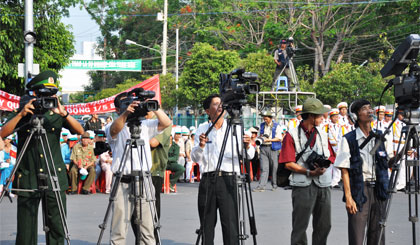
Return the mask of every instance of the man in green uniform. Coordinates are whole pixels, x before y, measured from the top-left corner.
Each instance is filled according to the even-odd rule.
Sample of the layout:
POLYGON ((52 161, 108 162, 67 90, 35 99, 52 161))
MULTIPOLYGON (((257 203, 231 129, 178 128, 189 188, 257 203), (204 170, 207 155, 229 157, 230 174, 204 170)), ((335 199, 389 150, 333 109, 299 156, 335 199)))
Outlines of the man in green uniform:
POLYGON ((71 191, 70 194, 76 194, 77 190, 79 171, 83 169, 87 171, 88 175, 84 182, 81 192, 81 194, 89 194, 90 187, 95 179, 96 174, 95 167, 96 155, 95 157, 93 145, 89 144, 91 140, 88 132, 83 133, 81 142, 75 145, 72 151, 70 159, 72 162, 72 166, 70 170, 71 191))
MULTIPOLYGON (((11 134, 15 128, 21 127, 18 131, 18 155, 23 154, 21 151, 24 144, 31 131, 32 126, 28 123, 35 112, 44 118, 43 126, 46 132, 46 135, 53 159, 54 165, 49 167, 54 175, 53 166, 57 174, 64 211, 66 210, 66 202, 65 191, 68 186, 66 168, 61 155, 60 142, 60 136, 62 127, 68 128, 73 132, 79 134, 83 134, 83 128, 65 109, 57 99, 57 107, 46 111, 38 110, 39 106, 34 102, 35 98, 27 100, 28 96, 22 97, 20 109, 11 113, 6 123, 2 128, 0 132, 0 136, 4 138, 11 134), (29 101, 23 105, 23 101, 29 101)), ((41 198, 41 192, 25 192, 17 191, 18 196, 16 244, 37 244, 38 209, 41 198)), ((47 173, 46 163, 41 144, 39 140, 33 137, 25 152, 16 173, 14 180, 13 187, 20 189, 38 189, 38 173, 47 173)), ((64 230, 61 221, 57 201, 51 187, 51 184, 48 177, 48 189, 46 192, 46 205, 48 214, 46 216, 46 224, 49 229, 46 235, 47 244, 64 244, 64 230)), ((40 91, 46 89, 52 91, 52 95, 59 90, 55 84, 57 76, 53 71, 45 71, 33 78, 26 86, 33 96, 40 96, 40 91)))

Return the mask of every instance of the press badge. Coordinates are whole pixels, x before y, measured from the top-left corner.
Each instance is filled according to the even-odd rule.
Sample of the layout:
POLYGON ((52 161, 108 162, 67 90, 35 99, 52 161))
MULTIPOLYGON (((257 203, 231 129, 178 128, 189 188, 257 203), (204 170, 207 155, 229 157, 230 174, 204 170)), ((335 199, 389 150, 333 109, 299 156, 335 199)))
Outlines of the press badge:
POLYGON ((379 156, 384 157, 386 157, 386 152, 384 151, 380 151, 378 152, 379 156))

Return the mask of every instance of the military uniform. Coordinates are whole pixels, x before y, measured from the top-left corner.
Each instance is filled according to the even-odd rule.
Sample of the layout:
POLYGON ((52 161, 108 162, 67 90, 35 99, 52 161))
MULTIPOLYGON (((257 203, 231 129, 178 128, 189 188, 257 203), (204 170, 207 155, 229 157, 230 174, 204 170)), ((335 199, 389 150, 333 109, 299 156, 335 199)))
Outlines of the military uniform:
MULTIPOLYGON (((79 171, 79 167, 83 167, 96 161, 96 157, 94 153, 94 148, 90 144, 85 147, 84 148, 80 142, 73 147, 72 153, 70 159, 74 163, 70 170, 71 190, 72 192, 77 191, 78 177, 79 171)), ((82 188, 85 191, 89 192, 90 188, 92 184, 95 179, 96 173, 94 164, 86 169, 88 171, 88 175, 86 179, 82 188)))
MULTIPOLYGON (((41 194, 37 192, 36 193, 15 191, 18 195, 17 226, 16 244, 37 244, 38 210, 41 194)), ((15 175, 13 184, 14 188, 27 189, 38 189, 38 181, 37 174, 42 172, 47 173, 45 158, 40 142, 33 137, 27 148, 15 175)), ((60 146, 60 137, 62 126, 66 127, 66 120, 61 116, 50 111, 44 113, 44 128, 46 132, 48 143, 50 147, 60 187, 62 202, 66 211, 66 197, 64 192, 68 186, 67 174, 65 165, 62 158, 60 146)), ((48 215, 47 222, 50 229, 48 233, 48 239, 50 244, 64 244, 64 231, 62 226, 55 196, 52 190, 50 181, 48 181, 47 202, 48 215)), ((20 154, 23 146, 30 133, 31 126, 27 125, 22 128, 18 131, 18 154, 20 154)), ((30 120, 30 116, 26 116, 20 120, 16 127, 19 127, 30 120)), ((9 117, 9 120, 16 116, 17 112, 12 112, 9 117)), ((50 167, 52 174, 53 172, 52 165, 50 167)))

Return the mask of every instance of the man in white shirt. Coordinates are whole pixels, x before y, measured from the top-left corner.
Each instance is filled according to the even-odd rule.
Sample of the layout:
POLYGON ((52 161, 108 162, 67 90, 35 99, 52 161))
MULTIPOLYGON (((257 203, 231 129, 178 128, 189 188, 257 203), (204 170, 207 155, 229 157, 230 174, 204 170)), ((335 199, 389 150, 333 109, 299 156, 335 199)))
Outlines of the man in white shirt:
MULTIPOLYGON (((386 142, 380 146, 373 156, 369 153, 375 145, 375 140, 373 139, 360 150, 360 145, 366 140, 372 128, 371 123, 373 119, 373 112, 369 101, 360 99, 352 103, 351 112, 357 115, 356 129, 345 135, 341 141, 334 165, 342 170, 342 176, 344 191, 344 198, 348 215, 348 238, 349 244, 363 244, 365 240, 370 244, 378 244, 379 240, 380 227, 379 223, 385 212, 385 204, 388 197, 388 159, 393 156, 392 144, 386 142)), ((385 237, 382 237, 381 244, 385 244, 385 237)))
MULTIPOLYGON (((217 220, 217 209, 219 209, 220 219, 222 224, 223 240, 224 244, 239 244, 239 232, 237 211, 237 193, 236 176, 240 174, 240 169, 236 146, 234 137, 228 137, 220 168, 220 172, 216 172, 218 160, 220 154, 224 136, 228 125, 222 115, 216 123, 217 118, 222 112, 222 104, 219 95, 211 95, 204 100, 203 107, 210 118, 211 122, 200 125, 196 132, 197 136, 191 154, 192 160, 200 164, 202 172, 202 178, 199 185, 198 202, 198 208, 200 219, 200 228, 204 244, 209 245, 214 244, 214 230, 217 220), (206 138, 205 133, 213 123, 214 126, 206 138)), ((244 136, 244 144, 247 150, 248 159, 252 159, 255 153, 254 147, 250 147, 250 136, 244 136)), ((234 126, 231 130, 235 127, 238 133, 242 131, 240 126, 234 126)), ((239 145, 241 153, 242 144, 239 145)))
MULTIPOLYGON (((111 224, 111 244, 126 244, 126 236, 130 222, 136 238, 136 243, 141 242, 145 244, 155 244, 152 210, 146 200, 144 194, 141 198, 141 221, 139 225, 134 221, 138 218, 135 211, 135 203, 133 197, 134 191, 133 187, 134 178, 131 171, 150 171, 152 165, 151 152, 149 143, 149 139, 153 137, 160 131, 171 125, 171 121, 165 113, 160 109, 153 112, 156 116, 158 120, 142 120, 141 127, 140 139, 144 140, 144 151, 140 153, 141 147, 133 148, 133 157, 128 149, 125 158, 125 165, 122 171, 123 175, 116 194, 112 208, 113 214, 111 224), (138 159, 141 153, 142 159, 138 159), (142 234, 138 234, 140 230, 142 234)), ((125 111, 120 111, 121 101, 129 95, 126 93, 122 93, 115 98, 114 103, 119 117, 110 124, 105 129, 108 141, 113 153, 112 171, 115 173, 119 170, 125 147, 127 140, 131 138, 131 134, 126 122, 129 115, 135 112, 136 107, 139 105, 140 101, 135 101, 129 105, 125 111)), ((145 183, 149 179, 144 179, 143 186, 143 190, 150 187, 154 193, 153 183, 145 183)), ((153 192, 150 196, 154 196, 153 192)))

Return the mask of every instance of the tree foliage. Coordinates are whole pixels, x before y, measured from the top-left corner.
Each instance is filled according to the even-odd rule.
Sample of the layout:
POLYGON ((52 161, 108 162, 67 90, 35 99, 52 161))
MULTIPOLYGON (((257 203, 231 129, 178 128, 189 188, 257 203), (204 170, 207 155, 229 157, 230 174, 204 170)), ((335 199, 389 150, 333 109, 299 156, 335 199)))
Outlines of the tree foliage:
POLYGON ((219 83, 219 77, 220 73, 228 73, 239 66, 240 59, 237 52, 229 50, 218 50, 209 44, 205 43, 196 43, 191 50, 191 58, 186 63, 179 82, 179 87, 188 104, 192 106, 195 110, 201 108, 202 101, 209 95, 214 93, 218 93, 219 83))
MULTIPOLYGON (((61 21, 61 17, 68 15, 68 8, 74 5, 75 1, 58 1, 40 0, 34 2, 34 30, 37 35, 37 39, 34 48, 34 63, 40 64, 40 72, 49 69, 57 72, 65 66, 74 52, 73 40, 73 36, 66 26, 61 21)), ((10 93, 19 94, 23 93, 25 84, 24 79, 18 77, 18 63, 24 63, 24 44, 23 40, 24 18, 24 7, 22 1, 14 0, 7 0, 0 3, 0 9, 1 11, 0 20, 0 88, 10 93)))
POLYGON ((266 50, 262 50, 255 53, 249 53, 246 58, 243 59, 241 63, 243 68, 248 72, 252 72, 258 74, 258 81, 260 85, 260 91, 266 91, 271 89, 272 82, 273 78, 273 72, 276 66, 271 55, 268 54, 266 50))
MULTIPOLYGON (((357 65, 353 65, 350 63, 343 63, 339 64, 333 64, 332 71, 323 77, 314 84, 314 92, 316 92, 317 96, 323 103, 331 105, 335 107, 339 102, 344 101, 351 102, 358 98, 363 98, 369 100, 373 104, 378 104, 383 89, 386 85, 379 72, 382 65, 381 63, 371 63, 365 67, 361 67, 357 65)), ((393 103, 394 99, 391 91, 387 91, 382 99, 382 104, 389 104, 393 103)))

